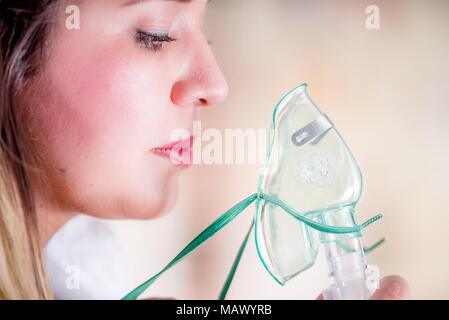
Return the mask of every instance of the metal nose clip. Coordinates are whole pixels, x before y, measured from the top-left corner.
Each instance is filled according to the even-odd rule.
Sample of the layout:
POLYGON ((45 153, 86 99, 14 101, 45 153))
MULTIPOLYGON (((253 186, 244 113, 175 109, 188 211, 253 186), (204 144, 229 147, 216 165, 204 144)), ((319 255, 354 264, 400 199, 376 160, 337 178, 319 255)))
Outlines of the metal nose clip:
POLYGON ((323 113, 316 119, 294 133, 291 138, 293 143, 297 146, 302 146, 314 139, 322 135, 326 132, 333 127, 333 124, 326 114, 323 113))

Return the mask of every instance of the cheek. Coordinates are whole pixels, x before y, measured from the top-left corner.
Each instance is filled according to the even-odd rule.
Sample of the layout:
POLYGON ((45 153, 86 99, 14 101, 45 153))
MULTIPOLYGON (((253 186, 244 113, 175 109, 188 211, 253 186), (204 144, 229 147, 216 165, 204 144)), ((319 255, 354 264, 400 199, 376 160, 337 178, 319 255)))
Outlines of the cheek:
POLYGON ((45 77, 51 90, 42 92, 41 102, 33 112, 33 134, 39 142, 38 150, 45 161, 45 167, 55 193, 61 202, 66 206, 89 212, 102 217, 114 217, 143 218, 156 214, 172 204, 171 195, 176 188, 176 176, 165 160, 149 156, 148 151, 157 142, 164 141, 165 137, 158 137, 159 128, 169 116, 166 106, 169 102, 168 79, 161 79, 151 75, 164 75, 156 64, 150 68, 151 72, 142 70, 142 64, 148 68, 148 63, 139 63, 143 55, 130 54, 123 51, 102 49, 100 53, 81 57, 76 51, 64 52, 55 55, 45 77))

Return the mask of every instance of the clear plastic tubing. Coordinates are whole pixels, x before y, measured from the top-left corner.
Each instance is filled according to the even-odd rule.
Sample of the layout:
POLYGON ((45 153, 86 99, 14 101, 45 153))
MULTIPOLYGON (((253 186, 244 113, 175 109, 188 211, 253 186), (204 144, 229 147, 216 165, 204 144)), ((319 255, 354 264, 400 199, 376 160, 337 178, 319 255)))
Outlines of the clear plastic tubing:
POLYGON ((353 234, 354 238, 343 240, 334 240, 332 235, 327 233, 322 233, 322 240, 329 268, 329 275, 334 281, 333 285, 329 288, 323 291, 323 298, 326 300, 368 300, 371 295, 372 289, 370 289, 369 281, 366 274, 367 266, 363 249, 360 238, 353 234), (351 248, 349 251, 347 248, 351 248))

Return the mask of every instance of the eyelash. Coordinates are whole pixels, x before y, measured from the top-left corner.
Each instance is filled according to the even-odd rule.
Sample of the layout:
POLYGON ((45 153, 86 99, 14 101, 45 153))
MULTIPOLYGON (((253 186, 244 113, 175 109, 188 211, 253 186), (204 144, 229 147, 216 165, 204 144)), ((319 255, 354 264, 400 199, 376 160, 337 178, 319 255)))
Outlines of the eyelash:
POLYGON ((172 38, 167 35, 169 34, 160 34, 147 32, 140 29, 136 31, 136 41, 145 48, 148 49, 155 51, 159 51, 163 49, 163 43, 168 42, 176 41, 177 39, 172 38))

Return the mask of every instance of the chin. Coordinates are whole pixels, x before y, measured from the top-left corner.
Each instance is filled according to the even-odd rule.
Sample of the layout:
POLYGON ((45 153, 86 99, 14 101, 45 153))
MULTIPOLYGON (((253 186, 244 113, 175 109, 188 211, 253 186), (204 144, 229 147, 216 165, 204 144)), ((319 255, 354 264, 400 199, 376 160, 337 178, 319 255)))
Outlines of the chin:
POLYGON ((78 212, 104 219, 120 220, 124 219, 145 220, 155 219, 164 216, 170 212, 176 204, 179 192, 179 185, 177 175, 154 177, 148 181, 137 180, 131 181, 134 183, 121 183, 110 184, 108 189, 103 187, 82 193, 71 193, 72 197, 66 197, 70 192, 63 193, 66 198, 58 199, 60 204, 61 202, 67 210, 78 212))
POLYGON ((126 219, 148 220, 152 219, 156 219, 164 216, 170 212, 175 206, 177 202, 178 198, 179 191, 179 187, 177 182, 173 182, 169 188, 165 189, 160 189, 155 195, 154 193, 150 196, 146 195, 142 198, 142 202, 137 199, 135 200, 136 202, 135 206, 130 205, 127 210, 126 219), (134 210, 132 209, 134 206, 134 210))

